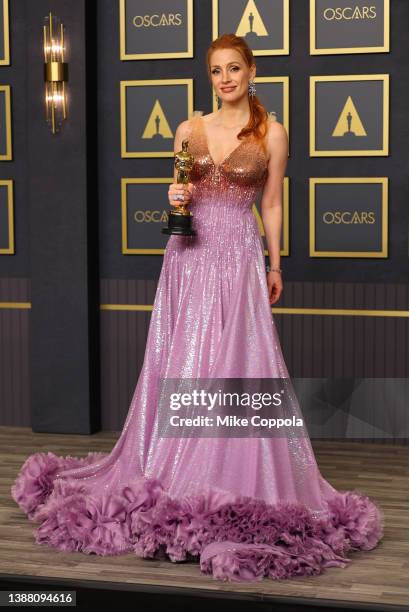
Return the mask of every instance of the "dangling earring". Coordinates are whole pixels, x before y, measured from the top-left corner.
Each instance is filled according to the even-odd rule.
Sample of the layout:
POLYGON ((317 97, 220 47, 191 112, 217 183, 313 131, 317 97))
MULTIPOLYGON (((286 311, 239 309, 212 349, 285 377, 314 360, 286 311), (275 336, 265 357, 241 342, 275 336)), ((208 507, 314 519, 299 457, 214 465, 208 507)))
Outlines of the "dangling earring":
POLYGON ((248 93, 249 97, 254 97, 256 93, 256 89, 255 84, 253 80, 250 80, 248 86, 248 93))
POLYGON ((215 92, 215 97, 218 109, 219 107, 220 109, 220 99, 215 92))

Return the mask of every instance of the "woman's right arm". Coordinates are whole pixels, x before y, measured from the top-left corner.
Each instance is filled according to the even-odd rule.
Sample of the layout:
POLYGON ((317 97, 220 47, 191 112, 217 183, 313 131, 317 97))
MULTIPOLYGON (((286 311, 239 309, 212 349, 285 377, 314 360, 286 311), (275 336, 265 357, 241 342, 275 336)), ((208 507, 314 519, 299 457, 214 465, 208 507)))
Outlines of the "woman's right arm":
MULTIPOLYGON (((192 189, 192 184, 184 185, 176 182, 178 171, 176 167, 174 167, 174 172, 173 183, 169 185, 168 196, 170 205, 177 206, 182 203, 181 199, 174 200, 173 197, 177 195, 179 196, 184 195, 183 203, 188 204, 190 202, 192 189)), ((185 120, 179 124, 176 130, 174 142, 174 154, 182 150, 182 141, 188 137, 190 129, 189 120, 185 120)))

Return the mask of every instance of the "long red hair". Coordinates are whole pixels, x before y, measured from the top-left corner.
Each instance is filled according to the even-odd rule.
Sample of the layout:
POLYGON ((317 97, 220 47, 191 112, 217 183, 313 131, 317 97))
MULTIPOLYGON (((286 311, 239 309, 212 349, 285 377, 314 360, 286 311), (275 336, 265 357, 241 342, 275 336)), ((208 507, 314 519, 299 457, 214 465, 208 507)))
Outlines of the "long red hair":
MULTIPOLYGON (((250 115, 248 123, 238 134, 238 138, 249 136, 251 135, 265 147, 265 138, 268 128, 268 112, 257 96, 249 96, 249 103, 250 115)), ((206 55, 206 60, 208 76, 211 83, 211 74, 210 63, 212 53, 217 50, 229 48, 237 50, 241 55, 249 68, 255 63, 253 52, 244 39, 232 33, 225 33, 213 41, 208 48, 206 55)))

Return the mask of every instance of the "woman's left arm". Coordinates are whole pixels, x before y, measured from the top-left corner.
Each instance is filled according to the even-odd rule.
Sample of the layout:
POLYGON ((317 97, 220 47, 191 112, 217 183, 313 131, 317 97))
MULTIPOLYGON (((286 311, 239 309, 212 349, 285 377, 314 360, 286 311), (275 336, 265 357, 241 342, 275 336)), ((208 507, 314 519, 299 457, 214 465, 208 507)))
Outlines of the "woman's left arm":
MULTIPOLYGON (((279 122, 271 121, 266 141, 269 158, 268 165, 268 175, 263 191, 261 202, 261 214, 266 237, 269 254, 270 268, 280 268, 280 246, 282 226, 282 202, 283 182, 288 159, 288 136, 285 127, 279 122)), ((269 271, 267 277, 270 305, 278 300, 282 291, 282 281, 280 272, 269 271)))

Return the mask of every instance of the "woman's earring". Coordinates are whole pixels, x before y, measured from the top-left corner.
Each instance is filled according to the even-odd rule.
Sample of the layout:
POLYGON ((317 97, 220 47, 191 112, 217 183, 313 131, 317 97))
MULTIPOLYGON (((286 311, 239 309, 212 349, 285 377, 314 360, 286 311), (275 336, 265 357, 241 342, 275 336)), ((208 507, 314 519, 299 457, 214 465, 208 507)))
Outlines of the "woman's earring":
POLYGON ((215 92, 215 97, 218 109, 219 107, 220 109, 220 99, 215 92))
POLYGON ((250 97, 256 96, 255 95, 256 93, 256 89, 255 84, 253 80, 250 80, 248 86, 248 93, 250 97))

